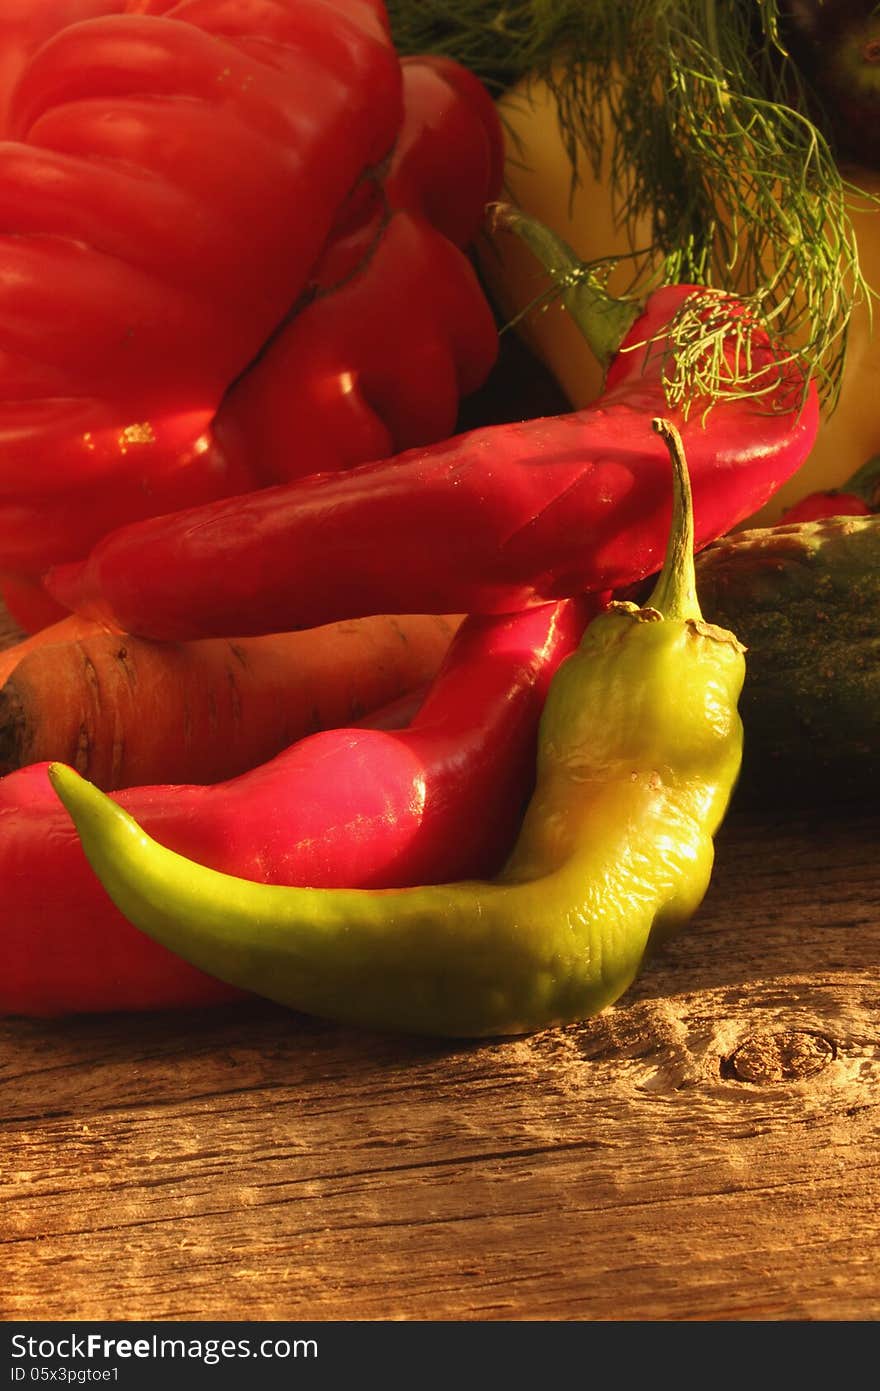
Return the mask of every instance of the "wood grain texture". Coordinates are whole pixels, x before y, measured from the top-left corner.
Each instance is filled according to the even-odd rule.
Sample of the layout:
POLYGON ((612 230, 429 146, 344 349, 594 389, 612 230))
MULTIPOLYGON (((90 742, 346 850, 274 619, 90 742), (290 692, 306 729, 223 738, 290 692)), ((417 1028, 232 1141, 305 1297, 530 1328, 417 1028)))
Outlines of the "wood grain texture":
POLYGON ((880 1317, 880 891, 875 880, 880 808, 758 810, 738 801, 720 837, 714 884, 695 922, 654 960, 624 1000, 593 1021, 520 1040, 453 1046, 343 1030, 257 1001, 215 1011, 0 1022, 0 1317, 65 1319, 861 1320, 880 1317))

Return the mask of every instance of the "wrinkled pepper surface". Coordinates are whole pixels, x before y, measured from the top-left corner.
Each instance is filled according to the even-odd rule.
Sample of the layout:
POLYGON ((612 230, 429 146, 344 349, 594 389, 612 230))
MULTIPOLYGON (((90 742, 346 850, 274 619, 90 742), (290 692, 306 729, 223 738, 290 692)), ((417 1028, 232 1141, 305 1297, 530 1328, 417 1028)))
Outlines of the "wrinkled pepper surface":
POLYGON ((741 761, 742 730, 736 707, 744 676, 743 650, 732 634, 703 623, 694 588, 692 520, 686 470, 671 425, 656 422, 676 452, 674 521, 666 561, 647 607, 615 603, 589 625, 581 643, 553 678, 541 721, 535 790, 512 854, 497 878, 406 889, 313 889, 254 884, 197 865, 155 842, 118 806, 64 765, 50 765, 49 776, 76 824, 86 855, 111 897, 137 927, 211 974, 301 1010, 373 1027, 455 1036, 509 1035, 581 1018, 613 1002, 632 982, 650 945, 690 918, 703 898, 713 863, 713 835, 724 814, 741 761))
POLYGON ((353 388, 366 361, 387 359, 375 402, 367 381, 364 410, 374 412, 359 441, 342 438, 344 464, 386 454, 390 441, 433 440, 455 416, 454 392, 470 389, 487 373, 496 353, 493 319, 469 264, 453 239, 470 236, 500 178, 500 137, 491 103, 473 79, 433 60, 400 65, 380 0, 65 0, 37 6, 8 0, 0 9, 0 203, 5 274, 0 283, 0 579, 20 619, 32 628, 55 613, 36 583, 47 563, 83 555, 100 536, 121 523, 259 486, 272 462, 249 452, 236 427, 234 402, 227 405, 224 445, 213 428, 225 394, 254 366, 273 404, 274 422, 289 432, 304 411, 325 409, 327 398, 353 388), (318 355, 322 376, 303 394, 298 377, 302 359, 264 361, 264 353, 306 308, 319 341, 338 331, 322 327, 319 304, 333 301, 332 267, 370 282, 359 303, 372 314, 373 338, 363 328, 348 357, 318 355), (423 338, 443 371, 444 401, 420 419, 405 383, 399 398, 389 386, 390 366, 423 338), (393 325, 374 309, 396 298, 394 266, 382 244, 390 228, 373 224, 381 206, 384 220, 410 220, 404 288, 410 317, 393 325), (448 137, 451 162, 466 149, 461 184, 432 200, 426 192, 437 170, 437 143, 448 137), (434 296, 422 319, 419 292, 431 257, 436 257, 434 296), (277 374, 286 368, 294 385, 285 416, 277 374), (444 277, 449 277, 449 312, 437 310, 444 277))

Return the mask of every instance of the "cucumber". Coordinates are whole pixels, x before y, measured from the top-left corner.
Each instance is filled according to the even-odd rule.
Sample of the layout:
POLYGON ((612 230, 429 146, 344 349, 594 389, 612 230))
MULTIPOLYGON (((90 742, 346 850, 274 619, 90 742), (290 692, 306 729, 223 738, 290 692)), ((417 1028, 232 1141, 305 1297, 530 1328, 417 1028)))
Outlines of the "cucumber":
POLYGON ((880 515, 833 517, 730 534, 697 556, 697 588, 705 618, 733 630, 746 647, 747 674, 740 707, 746 733, 741 783, 763 794, 846 798, 876 795, 880 770, 880 515))

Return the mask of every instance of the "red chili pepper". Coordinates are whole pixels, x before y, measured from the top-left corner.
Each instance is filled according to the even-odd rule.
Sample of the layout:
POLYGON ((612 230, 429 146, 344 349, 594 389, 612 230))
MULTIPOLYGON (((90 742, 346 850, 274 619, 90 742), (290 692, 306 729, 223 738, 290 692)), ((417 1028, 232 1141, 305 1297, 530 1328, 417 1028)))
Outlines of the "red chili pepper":
MULTIPOLYGON (((284 392, 262 364, 262 351, 332 259, 328 249, 365 226, 371 191, 399 141, 387 178, 392 202, 413 204, 456 236, 474 227, 498 185, 500 132, 489 97, 454 65, 397 61, 381 0, 131 0, 56 0, 36 20, 26 12, 0 15, 6 114, 0 145, 0 206, 6 274, 0 287, 0 574, 11 577, 20 596, 50 562, 84 555, 105 531, 122 523, 250 489, 262 482, 251 454, 219 446, 211 427, 226 388, 255 363, 277 402, 284 392), (463 179, 427 196, 443 137, 463 179)), ((457 305, 456 346, 441 345, 455 365, 446 382, 468 384, 489 372, 495 353, 489 311, 470 268, 443 246, 451 277, 449 314, 420 319, 419 298, 411 299, 406 342, 444 332, 457 305), (474 345, 457 361, 462 340, 474 345)), ((376 438, 367 431, 365 448, 346 440, 345 463, 375 456, 376 438)), ((392 440, 397 438, 396 399, 386 395, 392 440)), ((55 615, 45 600, 33 595, 33 617, 55 615)), ((426 439, 433 438, 442 412, 426 413, 426 439)), ((405 398, 399 414, 416 430, 410 401, 405 398)), ((382 285, 386 304, 396 298, 393 279, 382 285)), ((380 348, 393 350, 385 327, 380 348)))
POLYGON ((880 456, 875 456, 859 469, 841 489, 812 493, 791 506, 779 519, 776 525, 784 525, 821 519, 825 517, 848 515, 866 515, 880 510, 880 456))
POLYGON ((375 612, 500 612, 583 592, 622 588, 658 570, 670 520, 669 457, 649 423, 657 413, 672 418, 682 435, 691 471, 697 544, 702 547, 754 512, 803 461, 818 429, 818 400, 790 360, 781 365, 771 345, 756 329, 751 346, 753 368, 766 370, 767 391, 760 402, 741 397, 717 404, 705 416, 696 408, 684 420, 666 407, 663 382, 668 325, 694 288, 680 285, 657 290, 628 332, 608 372, 605 393, 592 407, 574 414, 477 429, 443 443, 347 471, 302 479, 285 486, 129 526, 102 540, 85 563, 60 568, 48 576, 47 588, 62 603, 144 635, 173 638, 273 631, 375 612))
MULTIPOLYGON (((164 843, 205 864, 239 875, 284 884, 391 886, 450 879, 492 871, 508 851, 532 783, 537 724, 550 679, 563 658, 575 648, 595 604, 580 599, 501 618, 466 620, 410 729, 392 733, 364 728, 329 731, 307 738, 256 771, 214 786, 135 788, 112 795, 164 843)), ((0 957, 0 1012, 35 1014, 204 1004, 234 993, 197 972, 132 928, 110 903, 85 861, 76 834, 48 781, 43 763, 0 779, 0 873, 4 897, 0 957)))

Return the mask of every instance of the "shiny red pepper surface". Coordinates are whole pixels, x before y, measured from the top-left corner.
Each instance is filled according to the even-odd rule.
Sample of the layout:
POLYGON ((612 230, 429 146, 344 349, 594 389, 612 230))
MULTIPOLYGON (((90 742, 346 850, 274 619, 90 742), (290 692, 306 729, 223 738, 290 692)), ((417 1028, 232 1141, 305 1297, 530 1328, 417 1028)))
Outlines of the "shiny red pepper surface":
POLYGON ((867 515, 880 510, 880 456, 875 456, 867 461, 841 488, 812 493, 793 504, 779 519, 777 526, 816 520, 826 517, 845 515, 855 516, 867 515))
MULTIPOLYGON (((308 737, 253 773, 214 786, 136 788, 113 795, 162 842, 212 867, 273 883, 390 887, 492 872, 507 854, 533 779, 537 725, 549 682, 560 662, 575 648, 595 604, 570 600, 509 617, 466 620, 410 728, 393 732, 367 728, 336 730, 308 737)), ((49 785, 43 763, 0 779, 0 879, 4 887, 4 909, 0 926, 0 1013, 43 1014, 206 1004, 235 993, 198 972, 130 926, 111 904, 88 866, 70 822, 49 785)))
POLYGON ((452 434, 461 398, 481 385, 497 355, 498 340, 494 317, 462 248, 472 241, 483 222, 486 204, 502 186, 503 158, 500 123, 488 93, 472 75, 448 59, 409 58, 402 62, 404 115, 387 176, 363 190, 356 217, 339 228, 309 276, 312 299, 296 309, 221 403, 214 431, 228 454, 236 450, 264 483, 353 466, 452 434))
POLYGON ((685 420, 665 407, 663 380, 666 327, 693 288, 682 286, 658 290, 628 332, 608 371, 605 393, 591 408, 573 414, 479 429, 429 448, 411 450, 390 460, 314 477, 124 528, 102 541, 83 564, 58 568, 46 585, 61 603, 138 633, 165 639, 275 631, 376 612, 503 612, 583 592, 622 588, 659 569, 670 518, 669 461, 664 447, 649 425, 658 412, 671 417, 681 432, 691 471, 697 546, 705 545, 754 512, 803 463, 819 423, 817 398, 790 363, 781 368, 767 339, 752 341, 753 366, 766 363, 768 393, 759 403, 742 397, 716 404, 705 416, 697 406, 685 420))
POLYGON ((138 445, 158 470, 157 456, 179 458, 181 431, 196 445, 228 384, 255 355, 304 284, 346 199, 364 169, 389 155, 402 115, 400 69, 377 5, 336 0, 199 0, 112 5, 95 0, 92 18, 63 27, 34 53, 11 94, 0 158, 1 245, 6 272, 0 290, 3 372, 0 412, 0 494, 36 493, 60 487, 71 476, 88 485, 116 472, 130 473, 138 445))
MULTIPOLYGON (((471 236, 500 179, 500 131, 488 94, 453 64, 397 60, 379 0, 59 0, 53 5, 0 7, 4 123, 0 155, 1 244, 9 272, 0 283, 0 571, 19 589, 53 561, 84 555, 102 534, 124 522, 246 490, 272 479, 271 459, 248 447, 232 405, 226 407, 223 446, 212 428, 227 389, 254 371, 249 407, 285 435, 302 419, 305 435, 318 438, 317 414, 338 401, 365 361, 384 384, 419 340, 438 365, 438 404, 418 414, 411 390, 382 388, 359 417, 337 410, 341 449, 335 468, 448 433, 460 392, 480 383, 493 363, 497 344, 490 310, 456 239, 471 236), (375 327, 329 357, 320 350, 333 335, 309 296, 334 246, 363 231, 364 207, 374 190, 418 222, 419 245, 399 283, 389 254, 368 270, 370 244, 348 246, 361 279, 360 308, 375 327), (297 351, 266 360, 265 350, 308 305, 308 328, 296 324, 297 351), (445 144, 460 182, 437 181, 437 147, 445 144), (303 380, 309 333, 315 334, 320 374, 303 380), (423 316, 420 301, 430 261, 437 265, 423 316), (441 315, 442 265, 449 269, 449 305, 441 315), (403 302, 395 327, 376 307, 403 302)), ((302 452, 297 472, 325 466, 327 448, 313 461, 302 452)), ((344 315, 324 284, 324 304, 339 323, 344 315)))
POLYGON ((863 499, 847 492, 834 490, 822 493, 813 493, 791 506, 779 519, 776 525, 786 525, 790 523, 812 521, 827 517, 842 515, 868 515, 872 510, 863 499))

